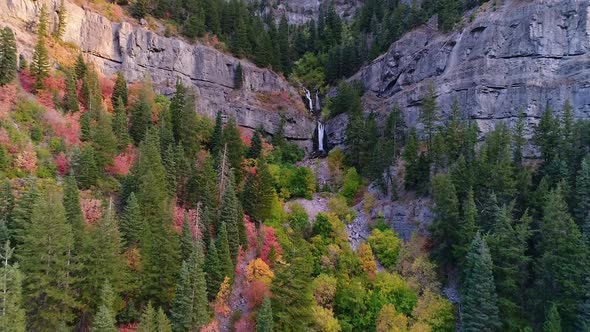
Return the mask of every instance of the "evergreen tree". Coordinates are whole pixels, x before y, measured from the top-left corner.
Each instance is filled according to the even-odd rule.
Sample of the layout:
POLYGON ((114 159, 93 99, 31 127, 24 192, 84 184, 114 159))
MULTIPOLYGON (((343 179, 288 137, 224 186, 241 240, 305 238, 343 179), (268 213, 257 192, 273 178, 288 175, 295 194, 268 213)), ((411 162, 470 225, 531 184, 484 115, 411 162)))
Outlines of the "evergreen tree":
POLYGON ((553 302, 549 308, 547 312, 545 320, 543 324, 543 332, 561 332, 562 330, 561 323, 561 319, 557 307, 553 302))
POLYGON ((65 77, 65 91, 63 101, 63 107, 65 111, 74 112, 78 112, 79 110, 77 90, 77 82, 75 74, 72 70, 67 70, 65 77))
POLYGON ((463 269, 464 281, 461 288, 462 296, 461 315, 463 322, 463 331, 494 331, 498 329, 500 325, 500 320, 498 315, 497 298, 494 283, 492 260, 486 241, 478 232, 472 243, 471 248, 465 260, 465 264, 463 269))
POLYGON ((241 89, 243 85, 243 79, 244 81, 243 72, 242 66, 240 61, 238 64, 236 67, 234 75, 234 88, 237 89, 241 89))
POLYGON ((205 269, 206 273, 208 299, 213 299, 219 290, 219 287, 223 281, 224 277, 223 275, 222 268, 217 249, 216 243, 211 239, 208 246, 208 252, 207 252, 205 269))
POLYGON ((576 204, 575 206, 574 213, 577 223, 581 225, 586 217, 590 212, 590 155, 586 155, 581 164, 576 178, 575 197, 576 204))
POLYGON ((100 176, 99 170, 96 159, 95 152, 92 146, 83 146, 80 157, 79 162, 75 170, 75 174, 79 184, 80 188, 84 189, 88 189, 95 185, 100 176))
POLYGON ((223 129, 222 124, 223 124, 222 120, 222 116, 221 112, 217 112, 216 117, 215 125, 211 137, 210 144, 210 148, 211 154, 216 162, 223 149, 222 136, 222 131, 223 129))
POLYGON ((459 221, 458 229, 462 232, 460 235, 460 242, 453 245, 453 251, 459 262, 463 262, 469 250, 470 246, 469 238, 474 238, 478 228, 476 223, 477 217, 477 209, 475 203, 473 190, 470 188, 464 201, 463 200, 462 208, 463 214, 459 221))
POLYGON ((172 323, 174 327, 174 331, 180 332, 184 331, 185 332, 190 331, 192 323, 192 317, 191 313, 192 309, 192 297, 191 299, 192 291, 191 273, 188 262, 184 261, 182 265, 176 289, 176 293, 171 312, 172 323))
POLYGON ((223 129, 222 138, 223 146, 227 146, 227 158, 229 162, 231 168, 233 168, 236 173, 236 178, 241 181, 241 172, 237 171, 241 169, 241 164, 244 154, 244 149, 242 141, 240 132, 237 126, 235 118, 231 117, 228 122, 223 129))
POLYGON ((100 305, 94 319, 92 326, 92 332, 117 332, 118 330, 116 326, 115 314, 113 310, 114 295, 111 287, 109 283, 105 282, 102 287, 100 298, 100 305))
POLYGON ((76 62, 74 67, 74 71, 78 80, 83 79, 86 75, 86 73, 88 69, 87 65, 84 60, 82 53, 79 53, 77 57, 76 62))
POLYGON ((419 170, 418 166, 419 158, 419 143, 415 129, 412 128, 409 134, 409 138, 404 150, 402 157, 405 163, 405 176, 404 180, 406 188, 413 189, 417 187, 419 180, 419 170))
POLYGON ((364 143, 363 141, 364 137, 364 121, 362 113, 362 107, 361 105, 360 96, 357 95, 353 97, 352 102, 348 115, 348 122, 345 131, 345 147, 346 145, 345 154, 347 163, 358 168, 360 165, 360 160, 364 143))
POLYGON ((587 254, 579 229, 567 211, 567 206, 564 199, 562 185, 559 186, 547 195, 544 206, 543 217, 539 227, 540 237, 537 250, 540 254, 536 263, 536 282, 539 292, 538 300, 541 301, 540 306, 550 301, 555 303, 559 308, 565 324, 569 325, 573 323, 584 292, 584 278, 587 272, 586 264, 587 254))
POLYGON ((192 235, 191 227, 187 212, 184 213, 184 218, 180 236, 180 259, 184 262, 185 260, 187 263, 190 256, 193 251, 194 243, 192 235))
POLYGON ((427 139, 427 143, 428 151, 431 152, 433 145, 433 140, 435 129, 435 124, 437 120, 437 114, 438 108, 436 98, 436 93, 434 83, 430 82, 427 88, 427 92, 423 99, 422 106, 420 113, 420 121, 422 122, 427 139))
POLYGON ((243 194, 243 206, 246 213, 255 220, 261 223, 271 217, 272 203, 274 196, 274 182, 272 177, 264 160, 260 159, 258 161, 258 165, 254 174, 249 174, 247 178, 243 194))
POLYGON ((170 107, 169 106, 171 117, 172 127, 174 138, 177 142, 181 140, 181 126, 183 110, 185 109, 187 98, 186 99, 187 89, 179 79, 176 84, 176 89, 173 97, 171 98, 170 107))
MULTIPOLYGON (((457 248, 456 245, 465 243, 464 237, 469 235, 465 231, 461 226, 466 226, 460 221, 459 210, 459 205, 454 186, 449 176, 445 174, 437 174, 433 180, 433 193, 435 204, 435 219, 430 228, 434 244, 434 255, 441 263, 450 264, 456 262, 463 258, 458 255, 464 252, 461 248, 457 248)), ((468 226, 471 232, 473 226, 468 226)))
POLYGON ((37 32, 38 38, 45 38, 49 37, 49 13, 46 4, 43 4, 40 9, 37 28, 37 32))
POLYGON ((121 232, 127 246, 132 247, 138 245, 140 241, 141 236, 143 233, 143 219, 141 209, 138 201, 136 197, 135 193, 132 192, 128 198, 124 210, 123 217, 121 223, 121 232))
POLYGON ((26 183, 25 189, 20 198, 16 202, 9 218, 8 230, 10 242, 15 244, 15 247, 21 247, 25 234, 25 230, 30 227, 32 212, 33 214, 33 208, 38 199, 39 193, 35 182, 26 183))
POLYGON ((12 215, 15 203, 15 200, 9 180, 1 180, 0 183, 0 241, 5 243, 11 239, 11 227, 13 226, 12 219, 12 215))
POLYGON ((17 264, 10 264, 14 250, 10 245, 10 241, 6 241, 4 246, 3 251, 0 255, 2 262, 0 269, 0 330, 7 332, 25 332, 25 311, 22 306, 22 281, 23 277, 17 264))
POLYGON ((270 298, 266 297, 262 303, 260 308, 256 317, 256 332, 270 332, 274 331, 274 327, 272 310, 272 306, 270 298))
POLYGON ((4 27, 0 32, 0 86, 10 83, 16 76, 17 65, 16 46, 16 42, 14 34, 12 30, 8 27, 4 27))
POLYGON ((73 176, 69 176, 64 180, 63 191, 63 204, 65 211, 66 220, 72 229, 74 240, 74 247, 78 253, 84 243, 85 227, 85 222, 83 213, 80 204, 79 192, 76 180, 73 176))
POLYGON ((114 106, 118 105, 120 101, 125 108, 128 104, 128 94, 127 83, 124 74, 120 71, 118 71, 116 77, 112 95, 111 97, 112 105, 114 106))
POLYGON ((56 331, 62 322, 69 322, 73 319, 72 310, 77 304, 74 298, 72 283, 73 266, 71 253, 74 247, 74 240, 71 227, 66 221, 65 210, 60 196, 55 188, 50 187, 37 199, 33 207, 29 225, 24 231, 22 242, 17 255, 25 277, 24 284, 25 307, 28 315, 28 329, 42 331, 56 331))
POLYGON ((238 223, 242 221, 238 214, 238 202, 235 190, 235 180, 232 172, 230 170, 230 175, 227 182, 223 196, 223 199, 221 205, 220 218, 219 216, 220 223, 225 224, 227 228, 228 243, 232 260, 235 263, 240 242, 239 235, 238 223))
POLYGON ((128 127, 128 120, 126 111, 124 107, 124 101, 119 97, 114 105, 114 116, 112 122, 112 131, 116 138, 117 146, 119 151, 123 151, 131 141, 129 134, 128 127))
POLYGON ((247 158, 256 159, 260 157, 261 156, 262 148, 261 129, 256 129, 258 130, 255 130, 251 141, 251 145, 248 151, 246 156, 247 158))
POLYGON ((137 332, 152 332, 157 331, 158 321, 157 323, 157 319, 156 312, 150 301, 144 309, 141 315, 140 321, 137 327, 137 332))
POLYGON ((138 144, 142 141, 151 122, 152 108, 152 97, 153 93, 149 79, 147 79, 143 82, 143 86, 140 90, 138 100, 131 108, 131 116, 129 133, 134 142, 138 144))
POLYGON ((195 97, 193 93, 190 92, 186 94, 184 105, 180 111, 180 118, 178 130, 178 139, 182 144, 184 150, 189 158, 195 158, 200 149, 199 136, 198 132, 199 128, 195 103, 195 97))
POLYGON ((167 316, 162 308, 163 307, 160 307, 157 312, 156 317, 156 327, 155 331, 160 332, 172 332, 173 330, 172 325, 167 316))
POLYGON ((56 11, 57 12, 58 20, 54 33, 55 38, 59 40, 62 38, 65 32, 65 28, 67 23, 67 10, 65 6, 65 4, 63 0, 61 0, 58 7, 56 11))
POLYGON ((279 49, 280 55, 280 68, 276 68, 287 74, 291 73, 290 72, 291 61, 290 56, 291 53, 289 39, 289 28, 287 19, 284 13, 280 21, 278 29, 278 40, 277 45, 279 49))
POLYGON ((50 67, 49 62, 49 57, 47 49, 45 45, 45 38, 39 37, 34 49, 32 61, 30 68, 32 76, 35 78, 35 82, 34 89, 37 90, 44 88, 43 80, 49 76, 49 71, 50 67))
MULTIPOLYGON (((223 277, 233 278, 234 267, 230 250, 228 239, 228 234, 227 229, 225 223, 221 223, 219 231, 218 236, 215 243, 217 247, 216 250, 219 256, 219 260, 223 277)), ((216 287, 219 288, 219 285, 216 287)))

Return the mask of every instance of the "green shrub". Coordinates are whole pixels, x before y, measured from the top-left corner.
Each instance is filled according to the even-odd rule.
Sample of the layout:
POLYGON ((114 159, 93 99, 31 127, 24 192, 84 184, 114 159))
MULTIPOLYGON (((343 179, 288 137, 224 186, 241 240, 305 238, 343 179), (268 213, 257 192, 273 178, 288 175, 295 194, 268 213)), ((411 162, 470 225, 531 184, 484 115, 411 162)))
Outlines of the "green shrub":
POLYGON ((359 175, 354 167, 350 167, 347 171, 345 176, 343 180, 343 186, 341 192, 343 196, 347 199, 349 203, 352 201, 362 184, 362 179, 360 175, 359 175))
POLYGON ((315 237, 315 235, 319 235, 325 238, 329 238, 332 236, 333 228, 328 215, 324 213, 319 213, 317 216, 312 228, 312 233, 315 237))
POLYGON ((289 206, 290 212, 288 218, 289 223, 292 228, 297 231, 302 232, 306 231, 309 226, 309 218, 304 208, 300 204, 294 203, 289 206))
POLYGON ((401 245, 401 241, 391 229, 388 229, 383 231, 376 228, 369 237, 368 241, 373 251, 381 264, 386 268, 391 270, 396 266, 399 256, 401 245))
POLYGON ((338 218, 348 223, 352 222, 356 216, 356 211, 348 206, 347 202, 345 198, 341 196, 334 196, 329 199, 328 204, 328 210, 338 216, 338 218))

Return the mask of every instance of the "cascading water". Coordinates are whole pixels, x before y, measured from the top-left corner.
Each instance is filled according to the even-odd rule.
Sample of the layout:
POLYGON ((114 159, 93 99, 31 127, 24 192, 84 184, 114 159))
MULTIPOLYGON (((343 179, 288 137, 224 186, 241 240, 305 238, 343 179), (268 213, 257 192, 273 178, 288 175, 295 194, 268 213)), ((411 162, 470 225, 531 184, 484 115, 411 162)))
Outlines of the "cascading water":
MULTIPOLYGON (((304 87, 305 96, 308 102, 308 108, 311 114, 315 114, 320 112, 320 103, 319 94, 316 90, 315 96, 312 95, 311 91, 304 87), (314 97, 315 99, 315 109, 314 106, 314 97)), ((324 132, 325 134, 324 124, 321 122, 319 113, 316 115, 317 129, 317 134, 318 142, 317 146, 319 152, 324 152, 324 132)))

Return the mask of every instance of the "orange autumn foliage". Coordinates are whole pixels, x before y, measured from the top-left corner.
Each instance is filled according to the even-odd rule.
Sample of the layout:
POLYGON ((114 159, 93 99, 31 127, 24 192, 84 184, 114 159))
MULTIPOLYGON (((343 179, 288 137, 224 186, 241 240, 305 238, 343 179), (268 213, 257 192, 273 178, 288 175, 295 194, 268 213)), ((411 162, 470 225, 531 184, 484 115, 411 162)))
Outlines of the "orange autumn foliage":
POLYGON ((260 281, 269 284, 271 283, 273 278, 274 278, 274 274, 268 265, 261 259, 257 257, 257 259, 250 261, 246 268, 245 274, 248 281, 252 282, 253 281, 260 281))

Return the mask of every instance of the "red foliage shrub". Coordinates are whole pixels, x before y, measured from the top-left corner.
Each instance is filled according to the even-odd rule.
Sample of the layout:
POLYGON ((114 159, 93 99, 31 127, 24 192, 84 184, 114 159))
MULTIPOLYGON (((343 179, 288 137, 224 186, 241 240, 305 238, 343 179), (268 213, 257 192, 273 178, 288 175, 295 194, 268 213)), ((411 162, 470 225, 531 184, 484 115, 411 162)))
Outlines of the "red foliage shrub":
POLYGON ((114 81, 111 79, 103 77, 99 78, 99 83, 104 101, 106 105, 106 109, 109 110, 113 110, 113 106, 111 101, 111 97, 113 93, 114 89, 114 81))
POLYGON ((45 90, 39 90, 37 94, 37 100, 39 103, 47 108, 55 108, 54 100, 53 99, 53 94, 51 91, 45 90))
POLYGON ((121 153, 114 158, 112 165, 108 165, 106 168, 107 172, 112 175, 117 175, 126 176, 129 172, 136 158, 136 152, 132 144, 129 144, 126 149, 126 150, 121 153))
POLYGON ((236 332, 251 332, 255 331, 255 324, 250 314, 246 316, 241 316, 239 320, 234 324, 234 328, 236 332))
POLYGON ((36 154, 29 145, 26 150, 21 152, 16 158, 14 162, 16 167, 22 171, 30 174, 34 173, 37 167, 37 158, 36 154))
POLYGON ((35 79, 30 73, 28 70, 24 70, 19 72, 18 76, 21 83, 21 85, 26 92, 32 93, 34 89, 33 88, 35 83, 35 79))
POLYGON ((244 296, 246 300, 247 305, 250 310, 258 308, 262 303, 265 298, 271 296, 271 292, 268 284, 265 283, 259 280, 251 281, 244 291, 244 296))
POLYGON ((6 129, 4 128, 0 128, 0 145, 6 146, 6 147, 10 146, 11 142, 9 135, 6 129))
POLYGON ((103 213, 102 208, 102 203, 99 199, 86 198, 82 198, 80 202, 81 207, 85 220, 87 224, 93 224, 101 218, 103 213))
POLYGON ((252 141, 253 134, 252 130, 251 130, 247 128, 239 127, 239 129, 241 137, 242 142, 248 147, 251 146, 251 139, 252 141))
POLYGON ((191 226, 191 232, 194 239, 201 238, 200 223, 198 219, 197 211, 193 209, 185 209, 175 204, 173 209, 174 222, 174 226, 177 232, 180 233, 182 229, 184 222, 184 217, 186 212, 189 222, 191 226))
POLYGON ((246 234, 248 242, 248 247, 251 248, 256 248, 257 246, 257 236, 258 238, 257 230, 253 222, 251 222, 249 218, 246 214, 243 219, 245 226, 246 230, 246 234))
POLYGON ((80 143, 80 137, 79 113, 73 114, 64 115, 52 108, 48 108, 44 114, 44 118, 51 127, 54 133, 59 137, 63 138, 65 143, 68 145, 76 145, 80 143))
POLYGON ((62 176, 67 175, 69 171, 69 162, 67 158, 63 152, 60 152, 54 159, 58 173, 62 176))
POLYGON ((262 230, 263 242, 262 247, 260 251, 260 258, 271 267, 273 266, 275 260, 281 256, 283 251, 276 237, 274 228, 266 226, 262 226, 262 230))
POLYGON ((10 85, 0 86, 0 119, 6 119, 16 100, 17 94, 17 90, 15 84, 8 84, 10 85))
POLYGON ((220 330, 219 325, 219 321, 215 319, 212 321, 207 325, 202 327, 200 331, 201 332, 219 332, 220 330))
POLYGON ((137 323, 130 323, 132 324, 128 324, 119 326, 119 332, 135 332, 137 329, 137 323))

